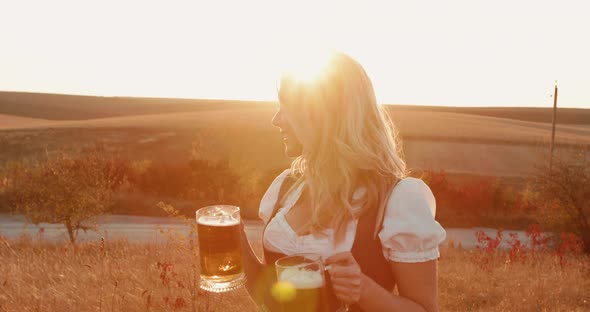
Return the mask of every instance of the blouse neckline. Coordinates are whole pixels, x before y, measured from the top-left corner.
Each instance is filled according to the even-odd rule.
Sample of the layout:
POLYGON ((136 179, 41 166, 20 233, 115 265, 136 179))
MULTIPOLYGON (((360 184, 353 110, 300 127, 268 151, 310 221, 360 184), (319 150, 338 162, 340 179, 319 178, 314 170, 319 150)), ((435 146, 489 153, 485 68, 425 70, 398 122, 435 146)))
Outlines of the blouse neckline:
MULTIPOLYGON (((277 215, 280 219, 278 221, 283 224, 283 228, 284 228, 290 232, 290 234, 298 238, 304 238, 314 236, 313 233, 305 234, 302 235, 298 234, 288 221, 286 218, 286 215, 290 210, 298 201, 302 194, 304 183, 301 183, 295 190, 294 192, 289 195, 285 201, 284 205, 280 207, 275 217, 276 219, 277 215)), ((334 231, 332 228, 328 228, 322 231, 323 234, 330 234, 334 231)))

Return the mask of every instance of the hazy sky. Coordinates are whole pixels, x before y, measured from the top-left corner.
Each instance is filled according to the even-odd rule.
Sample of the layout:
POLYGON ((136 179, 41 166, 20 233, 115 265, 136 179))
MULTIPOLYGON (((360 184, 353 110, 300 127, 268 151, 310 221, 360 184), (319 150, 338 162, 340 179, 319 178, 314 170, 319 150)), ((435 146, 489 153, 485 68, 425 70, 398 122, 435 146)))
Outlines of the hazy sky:
POLYGON ((339 49, 353 56, 365 66, 375 86, 379 103, 473 106, 551 106, 554 80, 559 82, 559 106, 590 108, 590 4, 586 1, 475 1, 364 1, 352 2, 288 1, 142 1, 107 0, 95 1, 8 1, 0 0, 0 90, 7 90, 102 95, 276 100, 276 82, 283 55, 310 43, 339 49))

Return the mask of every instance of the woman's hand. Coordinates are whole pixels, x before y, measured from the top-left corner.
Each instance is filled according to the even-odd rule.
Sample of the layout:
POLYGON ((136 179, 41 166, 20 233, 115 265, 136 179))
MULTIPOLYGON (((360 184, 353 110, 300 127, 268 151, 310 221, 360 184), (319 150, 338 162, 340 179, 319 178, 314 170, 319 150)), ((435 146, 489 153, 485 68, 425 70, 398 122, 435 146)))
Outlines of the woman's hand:
POLYGON ((356 304, 360 299, 362 294, 366 276, 361 271, 360 267, 350 252, 344 252, 333 255, 325 260, 325 261, 331 280, 335 295, 341 301, 348 304, 356 304))

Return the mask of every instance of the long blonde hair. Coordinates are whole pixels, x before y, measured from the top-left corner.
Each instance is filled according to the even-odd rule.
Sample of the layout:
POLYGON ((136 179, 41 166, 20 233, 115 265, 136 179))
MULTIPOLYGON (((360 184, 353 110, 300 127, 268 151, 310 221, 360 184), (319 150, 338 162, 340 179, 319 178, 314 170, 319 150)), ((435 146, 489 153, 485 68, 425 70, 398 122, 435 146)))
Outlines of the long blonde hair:
POLYGON ((306 226, 307 231, 317 234, 327 227, 335 228, 337 242, 343 239, 348 221, 361 215, 371 209, 379 209, 378 218, 382 217, 388 195, 387 191, 398 181, 406 176, 406 166, 401 154, 397 133, 389 116, 383 107, 377 104, 375 95, 371 81, 362 66, 348 55, 333 51, 319 76, 312 80, 299 80, 290 70, 282 73, 279 90, 281 105, 292 111, 295 116, 292 121, 297 135, 303 145, 303 153, 292 162, 291 171, 298 179, 297 185, 304 183, 310 196, 312 215, 306 226), (352 198, 357 187, 363 187, 367 190, 361 198, 352 198), (353 206, 359 206, 360 210, 353 210, 353 206))

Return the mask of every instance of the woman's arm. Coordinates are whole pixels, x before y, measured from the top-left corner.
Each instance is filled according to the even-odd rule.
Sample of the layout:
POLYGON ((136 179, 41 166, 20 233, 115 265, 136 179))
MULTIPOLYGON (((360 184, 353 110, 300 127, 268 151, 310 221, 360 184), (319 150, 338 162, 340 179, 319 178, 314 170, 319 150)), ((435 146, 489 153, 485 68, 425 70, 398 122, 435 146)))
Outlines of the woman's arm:
POLYGON ((437 294, 437 264, 435 259, 430 261, 417 263, 401 263, 391 262, 391 267, 398 287, 399 297, 386 290, 371 279, 364 275, 363 286, 359 302, 359 304, 365 311, 382 311, 386 310, 397 311, 438 311, 437 294))
POLYGON ((337 254, 325 260, 330 266, 329 271, 336 296, 342 301, 351 304, 358 303, 363 310, 368 311, 438 311, 437 288, 437 265, 436 260, 416 263, 408 263, 390 262, 400 295, 398 296, 383 288, 370 278, 363 274, 350 252, 337 254))

